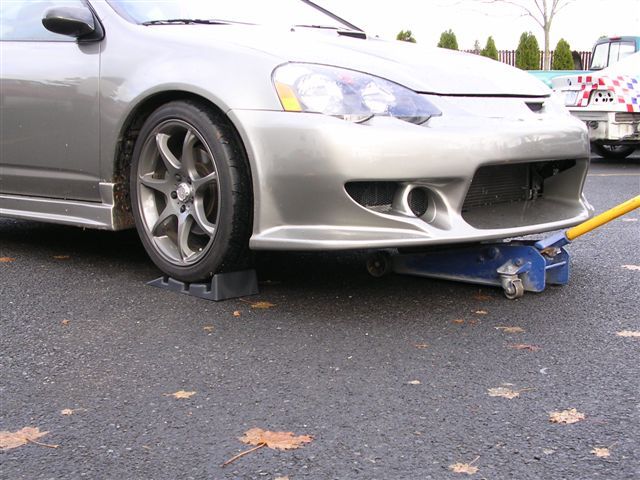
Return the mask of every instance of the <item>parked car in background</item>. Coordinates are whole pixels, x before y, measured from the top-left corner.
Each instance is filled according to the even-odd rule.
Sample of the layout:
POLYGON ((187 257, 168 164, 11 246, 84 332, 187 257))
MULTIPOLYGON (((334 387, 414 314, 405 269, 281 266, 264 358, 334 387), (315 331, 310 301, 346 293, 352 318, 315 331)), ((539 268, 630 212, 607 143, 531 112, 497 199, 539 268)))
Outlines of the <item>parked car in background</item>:
POLYGON ((528 72, 545 83, 548 87, 553 88, 553 79, 561 76, 572 75, 583 75, 594 71, 598 71, 613 65, 620 60, 636 52, 640 51, 640 36, 615 36, 611 37, 603 37, 598 40, 593 47, 590 65, 588 66, 589 70, 580 70, 581 66, 576 70, 533 70, 528 72))
POLYGON ((307 0, 280 0, 277 11, 265 0, 233 0, 213 2, 194 0, 14 0, 0 3, 0 107, 2 112, 0 174, 0 215, 113 230, 135 227, 149 256, 165 274, 189 282, 207 279, 214 273, 245 267, 251 250, 327 250, 365 248, 410 247, 477 242, 555 230, 583 222, 593 211, 581 194, 589 163, 589 144, 585 125, 570 115, 545 86, 525 72, 479 56, 368 37, 365 32, 307 0))
POLYGON ((636 53, 621 60, 612 66, 593 73, 555 78, 553 84, 555 92, 560 96, 573 115, 585 122, 588 128, 593 151, 606 158, 622 159, 627 157, 640 147, 640 53, 636 53))

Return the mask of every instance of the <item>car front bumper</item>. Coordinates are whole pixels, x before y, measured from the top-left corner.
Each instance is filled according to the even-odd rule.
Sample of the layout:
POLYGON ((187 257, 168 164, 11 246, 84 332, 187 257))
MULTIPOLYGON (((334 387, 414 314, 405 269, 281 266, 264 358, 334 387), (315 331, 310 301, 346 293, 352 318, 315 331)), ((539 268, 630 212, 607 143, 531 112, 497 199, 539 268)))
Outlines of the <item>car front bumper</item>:
POLYGON ((463 116, 433 118, 426 126, 417 126, 393 118, 376 117, 363 125, 315 114, 238 110, 229 113, 245 144, 251 165, 254 189, 254 225, 250 246, 255 249, 288 250, 321 250, 406 247, 502 239, 568 227, 586 220, 593 211, 581 194, 589 163, 589 141, 584 125, 566 114, 528 120, 463 116), (553 170, 552 161, 568 161, 573 166, 545 180, 543 195, 493 203, 492 180, 478 179, 478 172, 487 167, 485 174, 501 176, 501 172, 545 163, 553 170), (370 185, 376 183, 397 185, 390 206, 368 205, 349 194, 345 185, 355 183, 370 185), (408 194, 417 187, 425 193, 427 210, 418 217, 408 207, 408 194), (480 202, 467 202, 471 189, 480 197, 480 202))
POLYGON ((589 136, 592 141, 599 141, 617 143, 636 143, 640 142, 640 113, 614 112, 584 111, 574 110, 571 113, 584 122, 587 126, 589 130, 589 136))

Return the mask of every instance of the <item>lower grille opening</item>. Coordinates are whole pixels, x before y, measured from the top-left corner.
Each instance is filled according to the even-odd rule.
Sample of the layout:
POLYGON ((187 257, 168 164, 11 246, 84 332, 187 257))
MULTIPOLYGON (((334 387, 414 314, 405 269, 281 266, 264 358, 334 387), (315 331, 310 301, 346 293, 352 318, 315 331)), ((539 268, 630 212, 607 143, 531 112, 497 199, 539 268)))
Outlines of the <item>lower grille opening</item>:
MULTIPOLYGON (((510 165, 490 165, 478 169, 473 179, 462 208, 462 217, 470 224, 477 228, 502 228, 506 223, 508 217, 519 225, 541 223, 548 217, 554 217, 550 214, 545 214, 543 205, 548 203, 547 194, 551 198, 572 195, 568 192, 562 193, 562 180, 559 184, 554 178, 564 173, 571 179, 577 170, 570 170, 578 164, 575 160, 561 160, 557 161, 538 162, 510 165)), ((572 187, 577 183, 572 180, 568 185, 572 187)))
POLYGON ((359 204, 367 208, 378 212, 385 213, 391 210, 394 197, 398 188, 398 183, 394 182, 350 182, 345 185, 345 188, 350 197, 359 204))
POLYGON ((544 196, 544 183, 547 178, 554 176, 574 166, 576 162, 572 160, 530 163, 511 165, 495 165, 482 167, 475 174, 462 209, 463 214, 468 211, 480 207, 507 203, 533 201, 544 196))

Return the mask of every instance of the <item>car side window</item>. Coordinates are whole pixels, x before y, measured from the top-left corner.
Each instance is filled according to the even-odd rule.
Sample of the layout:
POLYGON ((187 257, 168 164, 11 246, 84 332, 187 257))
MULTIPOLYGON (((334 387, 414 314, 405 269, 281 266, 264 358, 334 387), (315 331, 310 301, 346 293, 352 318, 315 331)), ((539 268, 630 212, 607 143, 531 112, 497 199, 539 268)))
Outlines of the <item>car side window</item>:
POLYGON ((42 25, 42 20, 46 11, 53 7, 80 7, 85 6, 84 0, 1 0, 0 5, 0 40, 5 41, 52 41, 75 42, 75 38, 50 32, 42 25))
POLYGON ((629 55, 635 53, 635 43, 633 42, 621 42, 618 60, 621 60, 629 55))

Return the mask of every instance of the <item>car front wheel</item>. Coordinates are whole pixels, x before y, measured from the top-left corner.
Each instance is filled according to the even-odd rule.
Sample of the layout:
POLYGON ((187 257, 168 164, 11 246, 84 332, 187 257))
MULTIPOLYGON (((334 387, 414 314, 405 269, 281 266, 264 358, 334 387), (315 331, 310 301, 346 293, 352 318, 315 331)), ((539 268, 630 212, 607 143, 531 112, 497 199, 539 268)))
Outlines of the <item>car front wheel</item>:
POLYGON ((595 143, 591 143, 592 150, 600 156, 607 159, 623 159, 629 156, 635 151, 636 147, 629 145, 607 145, 595 143))
POLYGON ((155 264, 166 274, 181 281, 190 282, 205 280, 217 272, 234 270, 247 265, 248 243, 251 231, 251 189, 246 154, 235 131, 220 114, 198 103, 187 101, 178 101, 166 104, 155 111, 144 123, 134 149, 131 168, 130 185, 133 212, 137 229, 146 251, 155 264))

